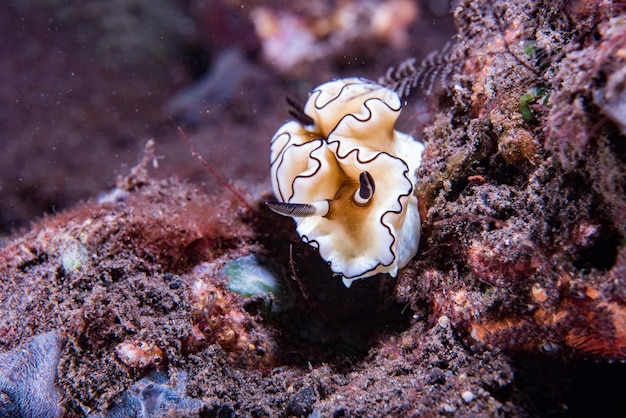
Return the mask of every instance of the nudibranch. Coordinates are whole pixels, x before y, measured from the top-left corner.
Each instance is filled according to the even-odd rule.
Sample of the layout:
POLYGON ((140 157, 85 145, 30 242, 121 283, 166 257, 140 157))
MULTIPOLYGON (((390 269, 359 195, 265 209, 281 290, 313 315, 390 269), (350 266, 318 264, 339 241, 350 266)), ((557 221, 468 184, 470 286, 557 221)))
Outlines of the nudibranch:
POLYGON ((272 140, 270 162, 272 187, 278 201, 266 203, 274 212, 295 218, 298 232, 303 241, 318 249, 321 257, 329 263, 332 271, 341 276, 346 288, 355 280, 386 272, 393 276, 415 256, 419 245, 421 227, 416 198, 413 193, 417 179, 415 173, 420 164, 424 146, 409 135, 394 129, 402 107, 401 98, 393 91, 363 78, 346 78, 328 82, 313 89, 303 109, 290 100, 293 109, 289 111, 296 120, 287 122, 278 129, 272 140))

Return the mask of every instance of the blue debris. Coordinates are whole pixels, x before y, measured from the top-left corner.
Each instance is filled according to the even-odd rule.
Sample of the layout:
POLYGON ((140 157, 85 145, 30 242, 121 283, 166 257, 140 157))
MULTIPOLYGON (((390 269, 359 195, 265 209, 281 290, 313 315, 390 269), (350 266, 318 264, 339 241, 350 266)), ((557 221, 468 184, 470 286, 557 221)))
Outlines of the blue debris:
POLYGON ((103 416, 107 418, 147 418, 167 416, 189 416, 198 415, 202 405, 201 401, 192 399, 185 396, 185 388, 187 375, 183 371, 176 376, 178 381, 174 388, 168 384, 167 377, 162 372, 157 372, 139 380, 124 393, 119 401, 103 416))
POLYGON ((23 418, 31 417, 48 418, 54 418, 63 416, 63 409, 58 406, 61 400, 61 395, 55 383, 58 362, 60 358, 61 339, 56 332, 50 332, 33 337, 30 342, 5 353, 0 354, 0 417, 23 418))

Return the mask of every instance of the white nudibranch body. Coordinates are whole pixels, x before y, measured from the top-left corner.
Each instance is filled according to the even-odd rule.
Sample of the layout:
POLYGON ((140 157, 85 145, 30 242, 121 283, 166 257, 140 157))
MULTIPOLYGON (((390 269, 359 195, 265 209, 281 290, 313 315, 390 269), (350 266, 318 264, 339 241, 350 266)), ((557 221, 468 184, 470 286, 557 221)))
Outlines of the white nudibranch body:
POLYGON ((296 107, 291 113, 299 120, 287 122, 278 129, 271 142, 271 181, 278 202, 268 202, 268 206, 277 213, 294 217, 299 235, 303 240, 319 250, 321 257, 329 263, 333 272, 340 274, 347 288, 356 280, 372 276, 378 273, 388 273, 393 276, 415 256, 419 245, 421 227, 416 198, 413 193, 417 179, 415 173, 420 164, 424 146, 409 135, 395 130, 394 126, 401 110, 401 101, 396 92, 359 77, 333 80, 312 90, 303 110, 296 107))

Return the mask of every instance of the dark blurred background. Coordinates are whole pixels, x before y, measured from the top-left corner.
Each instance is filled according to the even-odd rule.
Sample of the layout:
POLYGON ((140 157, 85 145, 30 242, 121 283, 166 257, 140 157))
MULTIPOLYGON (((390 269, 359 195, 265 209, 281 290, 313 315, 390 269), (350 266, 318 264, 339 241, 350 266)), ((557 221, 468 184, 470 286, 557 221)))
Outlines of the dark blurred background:
POLYGON ((361 75, 373 78, 383 75, 388 67, 414 55, 419 59, 432 50, 441 48, 454 33, 447 2, 402 0, 286 1, 267 0, 245 1, 215 0, 17 0, 0 2, 0 144, 0 238, 25 227, 43 215, 68 208, 82 199, 95 198, 115 186, 115 177, 123 174, 139 159, 146 140, 154 137, 160 164, 153 175, 159 177, 174 175, 210 190, 218 185, 189 153, 176 128, 181 125, 199 151, 215 169, 225 177, 244 186, 268 184, 268 143, 275 129, 286 119, 285 93, 304 101, 311 87, 335 77, 361 75))

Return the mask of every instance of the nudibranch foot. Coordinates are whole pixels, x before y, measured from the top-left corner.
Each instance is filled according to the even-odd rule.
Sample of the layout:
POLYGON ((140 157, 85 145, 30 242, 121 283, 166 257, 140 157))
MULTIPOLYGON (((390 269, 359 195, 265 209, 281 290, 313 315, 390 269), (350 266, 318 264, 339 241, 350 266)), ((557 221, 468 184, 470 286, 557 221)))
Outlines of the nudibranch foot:
POLYGON ((350 288, 353 282, 359 279, 350 279, 343 276, 342 277, 342 282, 346 288, 350 288))
POLYGON ((273 190, 278 201, 266 203, 270 209, 282 215, 293 217, 302 240, 318 250, 333 272, 342 277, 343 284, 348 287, 356 280, 386 272, 394 277, 417 253, 421 226, 414 189, 417 182, 416 171, 421 162, 424 145, 416 141, 410 135, 394 130, 403 103, 397 93, 366 79, 356 77, 335 80, 321 85, 313 90, 303 107, 291 99, 287 99, 294 120, 282 125, 271 140, 270 164, 273 190))

